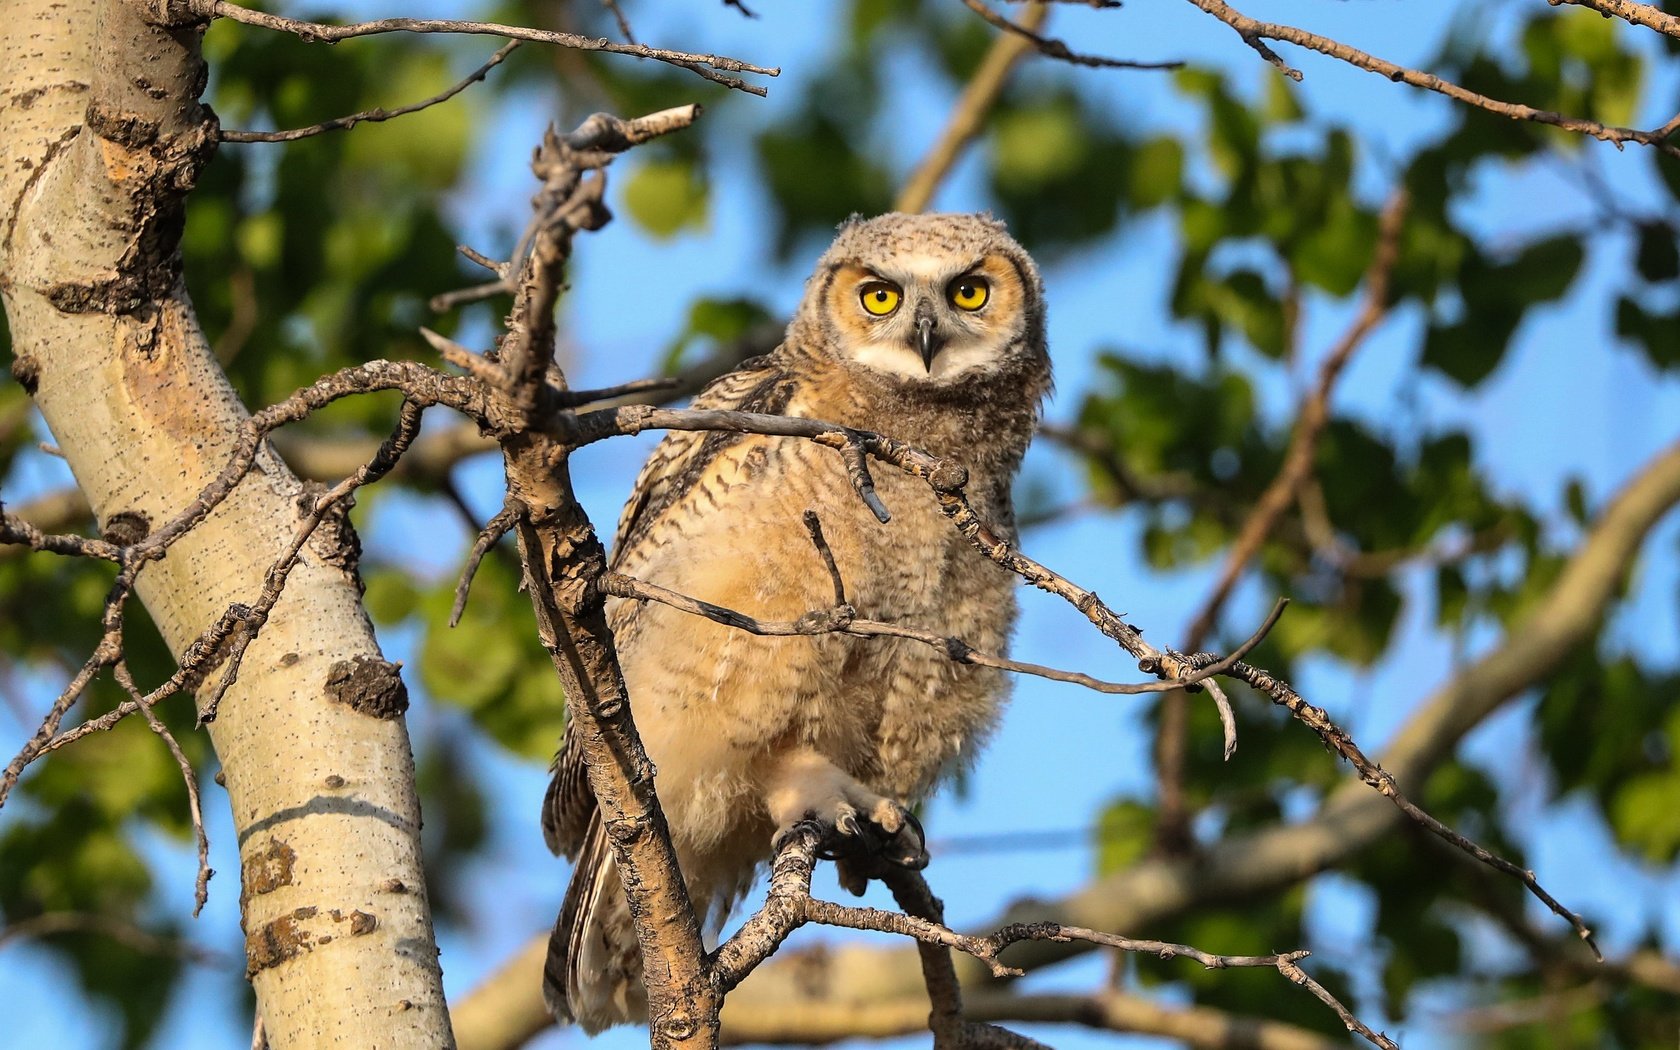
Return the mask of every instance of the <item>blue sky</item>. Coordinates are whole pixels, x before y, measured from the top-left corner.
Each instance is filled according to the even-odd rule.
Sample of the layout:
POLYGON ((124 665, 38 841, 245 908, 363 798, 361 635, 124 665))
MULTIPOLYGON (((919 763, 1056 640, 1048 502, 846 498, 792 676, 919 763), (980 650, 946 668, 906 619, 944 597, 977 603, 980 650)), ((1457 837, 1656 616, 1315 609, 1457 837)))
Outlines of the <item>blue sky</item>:
MULTIPOLYGON (((1600 501, 1680 430, 1680 380, 1659 376, 1610 336, 1614 267, 1629 249, 1620 233, 1596 243, 1585 276, 1568 300, 1533 311, 1498 373, 1471 397, 1414 368, 1424 318, 1402 311, 1353 360, 1335 406, 1393 433, 1469 428, 1481 466, 1504 487, 1557 514, 1561 478, 1577 473, 1600 501)), ((581 240, 565 322, 577 384, 610 383, 651 373, 695 294, 752 295, 790 311, 817 244, 776 266, 747 164, 718 164, 707 228, 659 242, 623 220, 581 240)), ((1019 681, 1010 713, 962 797, 938 796, 926 818, 932 840, 1002 831, 1086 828, 1105 801, 1149 795, 1152 781, 1139 703, 1036 680, 1019 681)), ((1060 257, 1046 268, 1052 343, 1062 398, 1049 406, 1050 419, 1067 419, 1101 346, 1190 365, 1201 360, 1198 334, 1171 322, 1165 304, 1174 231, 1160 219, 1143 219, 1099 249, 1060 257)), ((1542 879, 1566 902, 1602 916, 1605 947, 1615 952, 1655 921, 1672 945, 1680 933, 1680 878, 1618 861, 1581 806, 1542 807, 1520 701, 1476 732, 1465 749, 1515 790, 1510 812, 1542 879)), ((470 757, 494 805, 491 847, 468 874, 480 919, 441 938, 447 990, 459 996, 554 916, 566 870, 544 850, 534 821, 547 773, 477 741, 470 757)), ((630 3, 625 5, 642 40, 784 65, 768 100, 719 110, 739 141, 794 101, 800 72, 829 49, 825 17, 837 5, 756 3, 756 22, 710 7, 630 3)), ((1408 580, 1403 625, 1386 660, 1367 672, 1318 661, 1297 685, 1375 752, 1453 664, 1496 640, 1478 633, 1459 641, 1436 632, 1422 579, 1408 580)), ((1179 635, 1215 569, 1160 575, 1141 564, 1135 519, 1089 513, 1032 531, 1028 551, 1102 594, 1157 638, 1179 635)), ((1121 12, 1059 7, 1051 30, 1083 50, 1135 58, 1181 58, 1226 70, 1235 84, 1255 89, 1270 72, 1231 32, 1183 2, 1132 0, 1121 12)), ((1375 156, 1401 156, 1442 128, 1450 104, 1320 57, 1289 54, 1306 75, 1301 98, 1314 117, 1376 131, 1375 156)), ((983 922, 1019 896, 1051 897, 1078 887, 1091 875, 1091 851, 1081 847, 937 857, 928 874, 956 925, 983 922)), ((1521 244, 1553 230, 1596 222, 1569 160, 1484 172, 1464 219, 1490 244, 1521 244)), ((458 197, 465 238, 496 251, 495 231, 520 222, 530 185, 524 161, 551 109, 534 91, 496 113, 468 185, 458 197)), ((1300 24, 1403 63, 1424 63, 1448 28, 1437 4, 1390 0, 1253 3, 1247 14, 1300 24)), ((0 1044, 101 1047, 102 1019, 76 1009, 49 954, 23 945, 0 952, 0 1001, 29 1003, 0 1044)), ((1613 635, 1680 661, 1680 525, 1671 516, 1654 539, 1613 635)), ((1024 592, 1017 656, 1115 678, 1131 673, 1124 656, 1055 598, 1024 592)), ((188 1048, 233 1046, 248 1023, 237 976, 200 970, 174 1005, 157 1045, 188 1048)), ((1195 127, 1200 119, 1158 72, 1083 71, 1080 87, 1141 128, 1195 127)), ((904 55, 893 58, 904 107, 876 139, 896 171, 907 171, 942 123, 951 94, 904 55)), ((1309 896, 1313 938, 1336 963, 1376 976, 1362 946, 1373 910, 1360 891, 1335 877, 1318 880, 1309 896)), ((437 573, 453 573, 467 541, 438 543, 437 506, 406 499, 384 501, 363 533, 374 552, 424 547, 437 573)), ((217 950, 237 950, 237 860, 230 821, 213 788, 207 795, 218 880, 194 935, 217 950)), ((576 460, 579 492, 600 526, 613 521, 651 437, 595 446, 576 460)), ((1259 389, 1270 419, 1287 419, 1302 381, 1348 318, 1346 309, 1310 303, 1298 376, 1259 389)), ((1648 211, 1664 200, 1637 157, 1595 142, 1578 155, 1648 211)), ((191 857, 173 842, 148 845, 180 917, 190 911, 191 857)), ((1053 492, 1076 496, 1081 474, 1061 453, 1038 447, 1028 457, 1026 477, 1053 492)), ((487 457, 461 469, 467 497, 486 517, 499 504, 500 464, 487 457)), ((944 185, 935 205, 952 211, 984 208, 973 157, 944 185)), ((1095 957, 1034 978, 1045 987, 1086 988, 1104 978, 1095 957)), ((417 733, 463 731, 463 718, 420 697, 411 716, 417 733)), ((1149 1041, 1055 1030, 1039 1034, 1064 1047, 1160 1045, 1149 1041)), ((1425 1020, 1394 1033, 1412 1050, 1450 1044, 1444 1029, 1425 1020)), ((64 481, 50 462, 8 482, 12 499, 64 481)), ((1274 596, 1241 588, 1227 622, 1257 620, 1274 596)), ((1519 2, 1486 3, 1480 29, 1499 40, 1519 2)), ((1384 189, 1381 164, 1364 164, 1362 185, 1374 201, 1384 189)), ((413 662, 413 637, 384 636, 388 655, 413 662)), ((596 1040, 605 1049, 646 1044, 623 1030, 596 1040)), ((461 13, 457 5, 431 0, 403 13, 461 13)), ((550 1033, 542 1047, 583 1045, 580 1034, 550 1033)), ((1647 97, 1672 100, 1677 78, 1666 75, 1647 97)), ((1658 106, 1639 116, 1646 127, 1668 119, 1658 106)), ((1205 945, 1211 951, 1290 947, 1205 945)))

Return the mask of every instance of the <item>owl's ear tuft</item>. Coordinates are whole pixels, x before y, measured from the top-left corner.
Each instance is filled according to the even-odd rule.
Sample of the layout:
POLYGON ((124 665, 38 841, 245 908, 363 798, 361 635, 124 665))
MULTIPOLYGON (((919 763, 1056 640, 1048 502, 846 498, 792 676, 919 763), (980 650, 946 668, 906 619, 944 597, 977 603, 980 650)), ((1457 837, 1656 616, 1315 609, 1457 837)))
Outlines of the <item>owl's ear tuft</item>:
POLYGON ((842 233, 866 221, 867 217, 861 212, 854 211, 838 224, 836 231, 842 233))

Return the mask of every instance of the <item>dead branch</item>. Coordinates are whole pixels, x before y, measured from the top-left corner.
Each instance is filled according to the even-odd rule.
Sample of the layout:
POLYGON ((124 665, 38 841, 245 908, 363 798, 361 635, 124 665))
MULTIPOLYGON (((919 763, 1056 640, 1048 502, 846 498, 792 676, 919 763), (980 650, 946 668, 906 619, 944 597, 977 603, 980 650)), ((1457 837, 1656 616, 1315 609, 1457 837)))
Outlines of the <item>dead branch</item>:
MULTIPOLYGON (((1208 968, 1272 968, 1334 1009, 1347 1028, 1386 1050, 1398 1050, 1393 1042, 1369 1029, 1297 965, 1308 951, 1256 956, 1215 955, 1187 945, 1135 939, 1053 922, 1013 923, 985 936, 958 934, 937 918, 922 917, 911 912, 938 914, 939 906, 919 874, 905 871, 891 876, 894 892, 905 914, 873 908, 841 905, 810 896, 811 871, 824 841, 824 830, 813 822, 803 822, 785 835, 773 864, 770 894, 764 906, 711 956, 711 970, 720 987, 727 991, 773 952, 795 929, 809 923, 897 934, 940 950, 955 949, 983 962, 996 977, 1018 976, 1023 972, 1000 961, 1000 953, 1022 941, 1084 942, 1167 959, 1183 956, 1208 968)), ((934 1024, 937 1045, 964 1045, 948 1027, 945 1032, 950 1042, 940 1043, 942 1003, 946 1025, 964 1023, 948 1004, 960 1002, 960 993, 947 959, 942 967, 935 956, 922 955, 929 990, 935 1001, 934 1024)))
POLYGON ((453 628, 458 625, 467 603, 472 582, 483 558, 493 546, 512 530, 517 521, 519 506, 508 499, 499 512, 490 519, 479 533, 464 565, 457 584, 448 625, 453 628))
POLYGON ((987 6, 983 0, 963 0, 964 4, 992 26, 1023 39, 1039 52, 1047 57, 1086 67, 1156 70, 1172 70, 1184 67, 1182 61, 1153 62, 1117 59, 1074 52, 1058 39, 1042 36, 1027 26, 1012 21, 987 6))
POLYGON ((117 681, 138 705, 151 731, 162 739, 180 769, 188 798, 189 814, 196 841, 198 866, 195 887, 193 917, 197 919, 208 899, 208 883, 215 873, 210 867, 208 858, 209 844, 203 818, 200 793, 195 773, 175 737, 143 699, 124 660, 119 660, 113 669, 117 681))
POLYGON ((898 624, 858 617, 856 609, 844 601, 825 609, 814 609, 792 621, 767 621, 611 570, 602 575, 599 586, 603 593, 636 601, 658 603, 761 637, 790 637, 842 634, 865 638, 900 638, 917 642, 942 652, 953 662, 987 667, 1077 685, 1109 695, 1134 695, 1164 692, 1194 686, 1228 670, 1263 640, 1284 612, 1288 602, 1280 601, 1255 633, 1229 655, 1198 654, 1197 664, 1203 656, 1208 662, 1181 679, 1135 683, 1112 683, 1084 674, 1011 659, 976 649, 960 638, 945 636, 898 624))
MULTIPOLYGON (((1667 131, 1646 131, 1603 124, 1599 122, 1496 99, 1471 91, 1436 75, 1407 68, 1326 37, 1285 25, 1260 21, 1240 13, 1222 0, 1189 0, 1199 8, 1233 28, 1246 44, 1292 79, 1299 81, 1303 75, 1270 49, 1266 41, 1280 41, 1307 48, 1398 82, 1442 94, 1459 102, 1514 120, 1535 122, 1609 142, 1621 148, 1627 141, 1650 146, 1672 157, 1680 157, 1680 148, 1667 140, 1667 131)), ((1616 3, 1633 8, 1623 0, 1588 0, 1587 6, 1616 3)))
POLYGON ((634 723, 598 580, 606 568, 605 551, 572 488, 566 461, 571 449, 548 433, 551 419, 568 413, 565 378, 554 365, 554 309, 574 235, 603 226, 609 217, 601 201, 605 168, 617 154, 644 140, 689 126, 699 114, 698 106, 685 106, 628 121, 598 113, 566 136, 548 130, 532 164, 542 186, 533 204, 533 218, 512 257, 518 277, 514 304, 497 358, 457 361, 481 378, 501 425, 498 429, 524 575, 541 639, 551 656, 567 700, 568 730, 583 749, 590 783, 625 888, 644 962, 651 1043, 656 1049, 715 1046, 720 995, 707 974, 699 927, 654 789, 652 769, 634 723))
MULTIPOLYGON (((118 563, 122 562, 122 547, 107 541, 65 534, 56 534, 45 532, 21 518, 0 510, 0 544, 21 546, 34 551, 53 553, 73 557, 86 557, 118 563)), ((81 506, 85 510, 85 500, 81 506)))
POLYGON ((27 766, 48 749, 65 716, 100 672, 116 663, 122 657, 122 619, 127 600, 133 594, 133 583, 139 568, 139 561, 124 563, 106 597, 101 617, 101 638, 93 652, 53 702, 34 734, 0 775, 0 807, 4 804, 27 766))
POLYGON ((473 84, 482 81, 490 71, 521 45, 522 41, 515 39, 504 44, 483 64, 465 78, 443 91, 426 99, 390 110, 379 108, 363 111, 301 128, 282 131, 255 131, 223 130, 218 133, 220 141, 229 143, 288 142, 335 130, 347 130, 361 123, 381 122, 420 111, 448 100, 459 94, 473 84))
POLYGON ((1634 0, 1546 0, 1553 6, 1571 5, 1593 10, 1607 17, 1614 16, 1630 23, 1648 28, 1676 39, 1680 39, 1680 17, 1669 13, 1651 4, 1634 2, 1634 0))
POLYGON ((728 73, 744 73, 776 77, 780 67, 764 67, 725 56, 692 53, 541 29, 487 22, 397 17, 339 25, 307 22, 245 8, 224 0, 170 0, 171 7, 182 13, 204 19, 222 18, 297 36, 305 42, 335 43, 350 38, 390 33, 489 35, 512 40, 538 42, 576 50, 620 54, 686 68, 709 81, 759 96, 767 95, 766 88, 748 83, 728 73))

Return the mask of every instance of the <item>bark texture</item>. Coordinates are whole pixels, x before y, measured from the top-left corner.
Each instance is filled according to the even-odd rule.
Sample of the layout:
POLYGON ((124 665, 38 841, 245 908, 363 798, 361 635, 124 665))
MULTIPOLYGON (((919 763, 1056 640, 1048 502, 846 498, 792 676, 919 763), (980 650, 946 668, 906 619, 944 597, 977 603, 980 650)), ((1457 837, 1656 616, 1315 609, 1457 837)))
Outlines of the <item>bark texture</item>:
MULTIPOLYGON (((154 25, 161 5, 115 0, 86 5, 38 0, 10 0, 0 32, 0 284, 12 337, 12 374, 31 391, 102 527, 152 530, 187 506, 224 465, 246 411, 213 359, 181 282, 178 246, 185 196, 214 147, 215 117, 196 100, 206 77, 198 46, 201 24, 154 25)), ((382 659, 361 606, 352 550, 319 536, 312 540, 210 727, 238 829, 248 966, 271 1047, 452 1047, 420 861, 419 816, 399 679, 382 659)), ((232 603, 254 601, 265 571, 296 530, 303 487, 278 458, 266 451, 224 504, 139 576, 138 592, 177 656, 232 603)))

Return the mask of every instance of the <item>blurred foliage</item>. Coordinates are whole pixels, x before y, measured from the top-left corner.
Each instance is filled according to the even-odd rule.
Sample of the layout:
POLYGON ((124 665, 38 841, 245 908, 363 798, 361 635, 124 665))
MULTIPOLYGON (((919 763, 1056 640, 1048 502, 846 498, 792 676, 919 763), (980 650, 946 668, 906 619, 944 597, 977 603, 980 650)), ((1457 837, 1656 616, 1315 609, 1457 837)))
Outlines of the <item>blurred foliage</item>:
MULTIPOLYGON (((1102 346, 1057 348, 1096 360, 1088 381, 1060 398, 1082 442, 1076 481, 1089 501, 1139 525, 1140 557, 1159 573, 1210 572, 1283 462, 1292 424, 1265 396, 1304 377, 1303 315, 1347 316, 1363 291, 1386 192, 1403 186, 1410 199, 1389 301, 1418 335, 1404 366, 1415 379, 1473 396, 1501 372, 1518 332, 1580 289, 1590 266, 1613 270, 1612 334, 1649 370, 1680 371, 1680 166, 1630 148, 1672 200, 1657 214, 1631 213, 1614 187, 1581 180, 1602 221, 1584 229, 1539 227, 1522 242, 1484 240, 1466 212, 1481 179, 1580 156, 1580 137, 1455 106, 1403 156, 1374 150, 1365 131, 1316 116, 1303 90, 1260 62, 1242 78, 1195 66, 1165 75, 1193 117, 1170 126, 1126 112, 1085 70, 1037 60, 1010 82, 971 153, 975 190, 1041 260, 1096 259, 1145 221, 1174 231, 1162 304, 1191 354, 1132 344, 1118 325, 1102 346)), ((696 130, 640 151, 614 169, 612 200, 624 221, 658 238, 682 238, 713 223, 720 187, 751 194, 772 243, 764 264, 800 264, 849 213, 885 211, 923 144, 899 133, 903 57, 934 90, 955 97, 994 35, 959 5, 851 0, 816 66, 773 83, 773 105, 713 88, 667 66, 525 46, 483 84, 425 113, 281 146, 224 146, 192 196, 183 246, 188 286, 216 350, 248 404, 270 403, 325 371, 378 357, 429 359, 415 326, 482 333, 505 300, 434 317, 428 297, 484 278, 458 257, 463 200, 505 114, 536 108, 567 124, 595 109, 644 112, 700 98, 710 112, 696 130)), ((1504 629, 1558 576, 1571 539, 1594 512, 1581 479, 1566 479, 1553 503, 1514 497, 1466 431, 1334 416, 1317 448, 1310 491, 1287 513, 1256 560, 1257 587, 1296 602, 1252 660, 1289 678, 1315 660, 1350 671, 1381 665, 1412 602, 1462 640, 1504 629)), ((490 848, 495 811, 472 749, 488 745, 535 763, 547 759, 561 726, 562 699, 505 547, 486 557, 461 626, 446 627, 454 578, 395 558, 374 536, 364 571, 367 607, 383 632, 417 637, 415 738, 431 894, 441 923, 472 925, 463 879, 490 848)), ((161 744, 132 720, 100 741, 62 751, 33 770, 0 822, 0 912, 9 924, 64 910, 178 934, 184 893, 153 878, 141 850, 148 834, 187 843, 183 785, 161 744)), ((1624 856, 1667 865, 1680 855, 1680 673, 1606 640, 1568 657, 1528 707, 1547 796, 1590 807, 1624 856)), ((1521 888, 1462 862, 1422 835, 1399 835, 1358 856, 1341 872, 1374 899, 1381 987, 1353 981, 1365 958, 1315 956, 1312 973, 1339 995, 1403 1024, 1419 1015, 1419 992, 1448 983, 1479 1002, 1531 998, 1570 986, 1538 953, 1490 966, 1468 931, 1490 924, 1525 949, 1521 888)), ((225 127, 289 127, 430 95, 484 58, 485 41, 381 40, 325 49, 242 27, 217 26, 206 37, 211 102, 225 127)), ((1430 68, 1474 91, 1618 124, 1631 121, 1658 83, 1625 27, 1582 10, 1523 10, 1506 40, 1480 31, 1478 5, 1470 4, 1430 68)), ((1242 747, 1225 763, 1211 705, 1192 704, 1186 788, 1201 846, 1288 820, 1346 774, 1286 713, 1254 700, 1242 712, 1242 747)), ((0 552, 0 679, 60 680, 91 651, 108 569, 0 552)), ((183 965, 85 931, 41 942, 69 963, 88 996, 121 1017, 120 1046, 146 1045, 180 981, 183 965)), ((1677 1013, 1672 999, 1620 987, 1547 1026, 1509 1026, 1479 1046, 1670 1046, 1677 1013)), ((1239 953, 1313 943, 1308 886, 1137 932, 1239 953)), ((1133 969, 1143 983, 1171 982, 1196 1002, 1336 1033, 1335 1018, 1308 997, 1278 993, 1277 977, 1142 960, 1133 969)), ((747 274, 692 304, 664 350, 672 371, 774 322, 762 282, 747 274)), ((1450 762, 1419 793, 1438 816, 1521 862, 1507 788, 1466 762, 1450 762)), ((1125 794, 1094 815, 1091 847, 1098 874, 1121 869, 1156 851, 1154 798, 1125 794)), ((38 432, 20 387, 0 383, 0 476, 11 489, 43 475, 38 432)), ((617 32, 599 4, 509 0, 483 16, 609 35, 617 32)), ((394 416, 388 399, 348 400, 299 428, 318 437, 384 436, 394 416)), ((130 612, 130 661, 142 684, 162 680, 172 665, 139 609, 130 612)), ((184 702, 166 714, 200 770, 213 762, 184 702)), ((418 481, 426 513, 451 516, 451 478, 418 481)), ((73 718, 109 710, 119 695, 101 681, 73 718)), ((391 480, 362 499, 361 524, 380 506, 391 480)), ((1067 487, 1038 476, 1034 492, 1067 487)))

